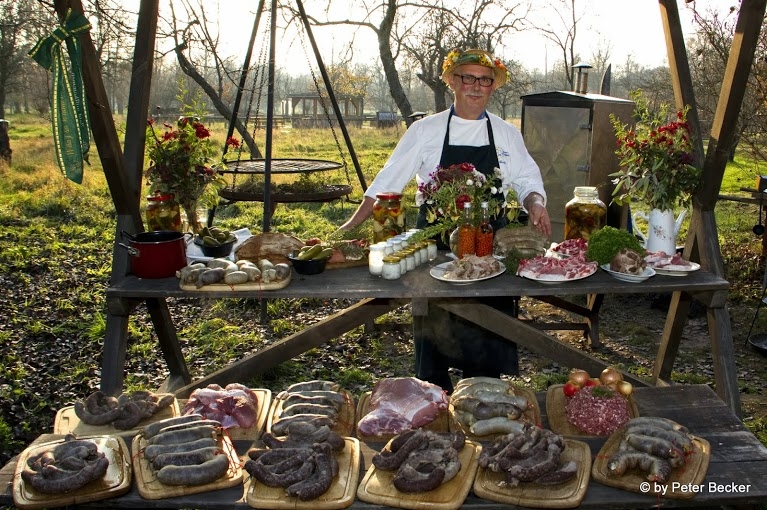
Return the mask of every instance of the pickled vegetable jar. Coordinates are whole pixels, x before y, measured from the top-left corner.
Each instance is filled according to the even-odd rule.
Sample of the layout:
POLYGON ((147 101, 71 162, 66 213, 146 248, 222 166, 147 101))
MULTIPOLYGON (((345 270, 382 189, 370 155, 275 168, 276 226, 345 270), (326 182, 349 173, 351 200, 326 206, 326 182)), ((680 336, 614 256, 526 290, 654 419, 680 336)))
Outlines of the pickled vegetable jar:
POLYGON ((380 242, 400 234, 405 230, 405 217, 401 202, 402 194, 393 192, 377 193, 372 213, 373 221, 373 242, 380 242))
POLYGON ((600 229, 606 224, 607 208, 605 204, 600 200, 596 187, 584 186, 579 186, 574 188, 574 198, 569 201, 565 207, 565 213, 564 236, 566 240, 569 239, 581 238, 588 241, 592 233, 600 229))
POLYGON ((170 193, 147 196, 146 218, 148 230, 153 231, 161 230, 181 232, 182 226, 179 204, 175 200, 174 195, 170 193))

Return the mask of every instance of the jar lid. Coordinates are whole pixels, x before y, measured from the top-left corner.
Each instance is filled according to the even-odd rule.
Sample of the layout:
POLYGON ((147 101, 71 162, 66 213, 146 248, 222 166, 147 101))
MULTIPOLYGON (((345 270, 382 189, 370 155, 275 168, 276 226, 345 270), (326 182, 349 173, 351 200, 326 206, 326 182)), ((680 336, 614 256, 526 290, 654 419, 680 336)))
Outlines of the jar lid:
POLYGON ((392 255, 387 256, 383 257, 383 262, 386 263, 399 263, 400 259, 400 257, 392 255))
POLYGON ((385 200, 396 200, 401 199, 402 195, 401 193, 393 192, 381 192, 376 194, 376 198, 378 199, 385 200))

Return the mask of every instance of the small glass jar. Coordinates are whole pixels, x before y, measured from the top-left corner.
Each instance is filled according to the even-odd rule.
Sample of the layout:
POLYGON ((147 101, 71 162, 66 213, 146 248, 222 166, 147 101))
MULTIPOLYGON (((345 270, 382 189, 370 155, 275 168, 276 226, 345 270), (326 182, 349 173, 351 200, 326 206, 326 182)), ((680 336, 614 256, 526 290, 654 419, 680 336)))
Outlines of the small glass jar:
POLYGON ((385 255, 391 255, 395 253, 394 244, 392 239, 389 239, 385 241, 385 252, 384 250, 385 255))
POLYGON ((386 244, 382 242, 370 245, 368 257, 369 267, 369 272, 375 276, 381 276, 383 265, 383 260, 385 253, 386 244))
POLYGON ((405 254, 401 251, 397 251, 399 252, 395 252, 394 256, 398 257, 400 261, 400 271, 401 275, 403 275, 407 273, 407 262, 405 254))
POLYGON ((147 196, 146 216, 147 226, 150 231, 164 230, 182 232, 182 227, 181 214, 179 205, 175 200, 173 193, 156 194, 147 196))
POLYGON ((422 264, 427 262, 430 260, 428 250, 428 243, 425 241, 421 241, 423 242, 418 243, 420 251, 421 258, 421 262, 422 264))
POLYGON ((408 248, 402 251, 405 255, 407 271, 411 271, 415 269, 416 265, 416 261, 413 249, 408 248))
POLYGON ((597 188, 589 186, 578 186, 574 188, 574 197, 566 204, 565 211, 564 236, 566 240, 570 239, 581 238, 587 241, 594 232, 604 227, 606 223, 607 209, 606 205, 599 199, 597 188))
POLYGON ((400 234, 404 231, 405 223, 405 215, 401 203, 402 194, 394 192, 383 192, 377 194, 372 213, 373 223, 373 238, 374 242, 384 241, 389 238, 400 234))
POLYGON ((382 272, 381 275, 383 279, 388 280, 393 280, 401 278, 400 261, 399 257, 392 255, 383 258, 382 272))
POLYGON ((436 259, 438 254, 438 250, 437 241, 434 239, 426 239, 428 255, 428 260, 431 261, 436 259))

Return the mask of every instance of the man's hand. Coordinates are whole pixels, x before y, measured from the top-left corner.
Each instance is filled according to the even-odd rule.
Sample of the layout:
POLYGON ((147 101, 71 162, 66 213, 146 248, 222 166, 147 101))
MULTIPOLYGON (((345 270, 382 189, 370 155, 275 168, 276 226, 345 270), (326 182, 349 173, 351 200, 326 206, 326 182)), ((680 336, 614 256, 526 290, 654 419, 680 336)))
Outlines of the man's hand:
POLYGON ((549 237, 551 236, 551 223, 549 215, 544 204, 543 197, 536 193, 530 193, 525 200, 525 208, 528 213, 529 223, 539 231, 549 237))

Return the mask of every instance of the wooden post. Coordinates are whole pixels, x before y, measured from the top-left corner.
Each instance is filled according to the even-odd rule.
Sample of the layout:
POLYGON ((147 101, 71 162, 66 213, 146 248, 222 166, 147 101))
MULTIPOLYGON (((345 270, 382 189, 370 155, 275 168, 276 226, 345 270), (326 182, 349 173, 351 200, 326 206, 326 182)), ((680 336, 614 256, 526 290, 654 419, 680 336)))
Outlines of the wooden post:
POLYGON ((12 150, 10 144, 9 133, 9 121, 0 118, 0 159, 4 160, 9 166, 11 162, 11 156, 12 150))

